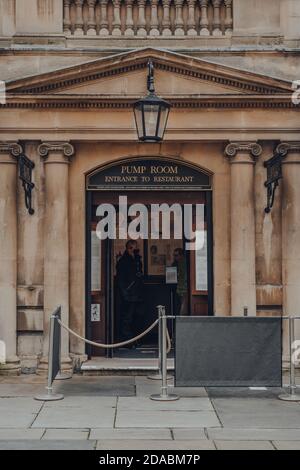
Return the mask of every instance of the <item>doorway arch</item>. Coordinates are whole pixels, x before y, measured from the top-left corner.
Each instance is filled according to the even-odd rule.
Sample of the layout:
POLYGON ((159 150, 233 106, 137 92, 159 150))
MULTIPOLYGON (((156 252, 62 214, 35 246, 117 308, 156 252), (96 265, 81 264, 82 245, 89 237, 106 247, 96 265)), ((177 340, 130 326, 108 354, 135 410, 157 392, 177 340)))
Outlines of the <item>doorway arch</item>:
MULTIPOLYGON (((213 314, 213 260, 212 194, 212 173, 193 163, 171 156, 130 156, 98 166, 86 174, 86 330, 88 338, 101 342, 113 342, 121 340, 116 324, 119 320, 116 311, 115 274, 116 256, 122 255, 117 241, 108 240, 97 245, 96 229, 97 225, 96 208, 102 203, 111 203, 118 210, 118 197, 125 194, 129 202, 138 202, 148 204, 165 202, 170 205, 175 202, 179 204, 203 204, 205 211, 206 237, 207 242, 206 249, 205 267, 198 265, 203 262, 195 256, 187 256, 189 308, 192 315, 213 314)), ((149 240, 142 243, 145 284, 156 286, 156 291, 151 294, 150 287, 146 303, 160 296, 165 288, 164 263, 170 263, 170 254, 173 246, 170 242, 164 253, 156 257, 150 255, 149 240)), ((97 352, 91 348, 86 348, 89 358, 97 352)), ((147 321, 153 318, 155 307, 151 306, 152 313, 147 321)), ((140 331, 147 325, 142 324, 140 331)), ((160 250, 164 250, 162 243, 160 250)), ((166 294, 163 301, 166 303, 166 294)))

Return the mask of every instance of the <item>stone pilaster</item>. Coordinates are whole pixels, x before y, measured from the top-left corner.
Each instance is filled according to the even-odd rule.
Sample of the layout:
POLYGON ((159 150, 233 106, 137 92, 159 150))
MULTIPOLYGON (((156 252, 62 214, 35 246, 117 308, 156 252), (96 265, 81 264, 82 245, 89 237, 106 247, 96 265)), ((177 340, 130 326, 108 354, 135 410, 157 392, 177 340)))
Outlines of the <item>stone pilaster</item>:
POLYGON ((262 149, 260 145, 255 142, 237 142, 228 144, 225 150, 225 155, 229 159, 231 166, 231 315, 236 316, 242 316, 246 307, 249 316, 256 316, 256 285, 255 262, 255 235, 254 188, 254 167, 256 159, 260 156, 262 149))
MULTIPOLYGON (((44 373, 48 366, 47 362, 48 358, 49 340, 49 318, 57 306, 61 305, 62 309, 62 321, 69 325, 69 243, 68 210, 69 166, 70 160, 74 153, 74 148, 69 142, 45 142, 40 145, 38 149, 40 156, 44 159, 45 169, 45 199, 46 203, 45 210, 44 253, 44 324, 43 355, 38 368, 38 373, 44 373)), ((69 355, 69 334, 62 329, 61 357, 63 370, 71 370, 71 361, 69 355)))
POLYGON ((22 152, 22 148, 17 142, 0 142, 0 340, 5 342, 6 358, 6 364, 0 364, 0 375, 19 375, 21 371, 19 359, 17 355, 17 334, 16 330, 17 322, 17 297, 16 293, 17 281, 17 206, 16 202, 17 194, 17 161, 22 152))
MULTIPOLYGON (((282 262, 283 288, 283 311, 285 316, 300 316, 300 141, 298 142, 290 142, 278 144, 277 151, 282 157, 282 172, 283 176, 282 185, 282 262)), ((297 339, 300 339, 300 320, 295 321, 295 328, 297 339)))

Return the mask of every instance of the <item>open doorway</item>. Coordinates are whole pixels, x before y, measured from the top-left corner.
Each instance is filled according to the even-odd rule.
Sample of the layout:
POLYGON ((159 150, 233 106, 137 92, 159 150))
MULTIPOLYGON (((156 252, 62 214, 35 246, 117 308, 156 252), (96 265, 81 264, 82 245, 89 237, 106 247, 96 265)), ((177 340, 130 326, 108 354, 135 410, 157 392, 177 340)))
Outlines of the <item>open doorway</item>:
MULTIPOLYGON (((97 237, 97 226, 99 219, 97 208, 102 204, 111 204, 118 216, 120 196, 125 197, 129 206, 142 203, 149 210, 154 205, 168 204, 170 206, 177 203, 182 209, 182 225, 183 221, 184 205, 203 206, 205 237, 205 242, 201 250, 186 250, 184 230, 181 238, 158 239, 151 238, 150 223, 148 237, 136 240, 135 251, 140 260, 142 279, 140 285, 140 302, 133 315, 134 321, 131 327, 133 336, 143 331, 157 319, 157 305, 164 305, 168 314, 175 315, 181 314, 190 315, 213 315, 212 234, 212 211, 211 190, 201 190, 178 188, 174 191, 159 190, 149 191, 142 188, 138 190, 128 190, 119 188, 119 191, 95 190, 87 192, 87 304, 87 336, 94 341, 114 343, 124 340, 124 304, 120 298, 118 282, 118 264, 126 251, 126 244, 130 237, 101 240, 97 237), (174 253, 181 256, 180 264, 184 267, 185 277, 180 286, 166 278, 167 268, 179 266, 174 253), (184 307, 182 300, 184 296, 184 307)), ((87 348, 88 356, 106 355, 108 357, 155 357, 157 353, 157 327, 135 345, 134 349, 124 348, 112 349, 87 348)), ((173 335, 173 322, 169 320, 169 332, 173 335)), ((158 226, 158 233, 163 230, 158 226)))

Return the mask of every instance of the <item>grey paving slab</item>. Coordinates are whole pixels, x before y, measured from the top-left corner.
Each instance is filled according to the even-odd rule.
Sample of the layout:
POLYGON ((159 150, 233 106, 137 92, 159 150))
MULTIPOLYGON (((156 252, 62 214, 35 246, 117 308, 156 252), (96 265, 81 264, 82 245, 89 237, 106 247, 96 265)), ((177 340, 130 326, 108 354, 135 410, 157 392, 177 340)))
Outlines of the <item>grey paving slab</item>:
POLYGON ((95 449, 96 445, 96 441, 80 440, 76 441, 72 440, 61 441, 63 440, 55 441, 51 440, 33 441, 28 440, 20 441, 15 440, 13 441, 0 441, 0 450, 91 450, 95 449))
MULTIPOLYGON (((124 429, 91 429, 89 438, 99 440, 128 440, 129 436, 131 440, 138 440, 171 440, 172 438, 170 429, 166 429, 136 428, 138 429, 130 428, 126 428, 124 429)), ((147 426, 147 423, 144 424, 147 426)))
POLYGON ((5 429, 1 428, 0 431, 0 440, 25 440, 29 439, 34 440, 40 440, 45 431, 44 429, 23 429, 25 428, 17 429, 9 428, 5 429))
POLYGON ((42 403, 30 398, 21 397, 19 398, 0 398, 0 428, 25 428, 29 427, 34 420, 37 414, 42 407, 42 403))
POLYGON ((223 441, 217 440, 215 441, 214 441, 216 446, 218 450, 274 450, 274 446, 270 442, 266 441, 231 441, 227 440, 223 441))
MULTIPOLYGON (((147 379, 148 378, 143 376, 141 377, 136 377, 136 383, 135 381, 136 389, 136 396, 149 396, 154 393, 159 393, 161 388, 161 382, 159 381, 147 379)), ((174 379, 168 380, 169 389, 170 393, 175 393, 182 397, 208 397, 207 393, 204 387, 174 387, 174 379)))
POLYGON ((0 388, 2 384, 15 384, 19 385, 24 384, 44 384, 46 387, 47 381, 47 377, 33 374, 23 374, 19 376, 0 376, 0 388))
POLYGON ((300 450, 300 440, 296 441, 292 441, 273 441, 273 444, 277 450, 300 450))
POLYGON ((45 389, 43 385, 41 384, 29 384, 25 383, 21 384, 9 384, 3 383, 1 384, 0 385, 0 398, 9 397, 33 397, 38 394, 43 393, 44 393, 45 389))
POLYGON ((173 429, 172 432, 175 440, 198 440, 207 439, 207 437, 205 433, 205 430, 200 428, 201 429, 173 429))
POLYGON ((199 428, 221 426, 215 413, 211 411, 178 411, 176 410, 170 411, 152 410, 146 411, 122 410, 118 410, 117 413, 116 423, 115 427, 120 428, 142 428, 146 426, 152 428, 199 428))
POLYGON ((79 429, 47 429, 42 439, 45 440, 79 440, 83 439, 84 440, 88 439, 89 434, 89 430, 79 429))
POLYGON ((224 427, 237 428, 281 428, 300 429, 300 405, 297 403, 292 403, 281 401, 277 399, 262 399, 238 398, 234 399, 230 398, 218 398, 212 400, 217 414, 224 427))
POLYGON ((215 450, 215 447, 213 441, 205 441, 201 440, 197 441, 180 441, 140 440, 117 440, 115 441, 98 441, 97 446, 97 450, 116 450, 114 449, 123 450, 215 450))
POLYGON ((214 440, 248 440, 252 441, 257 440, 266 440, 270 441, 277 440, 282 441, 286 440, 289 441, 293 441, 300 440, 300 429, 264 429, 260 428, 252 429, 228 428, 209 428, 207 430, 208 438, 214 440))
POLYGON ((50 402, 45 402, 43 409, 44 408, 61 408, 59 407, 66 408, 97 408, 95 407, 107 408, 116 407, 117 399, 116 397, 104 397, 74 396, 65 396, 63 400, 50 402))
POLYGON ((58 381, 55 382, 55 389, 58 393, 62 393, 66 396, 131 396, 135 395, 135 382, 134 377, 108 376, 89 377, 83 376, 85 377, 74 377, 70 380, 58 381))
POLYGON ((204 397, 185 398, 181 398, 175 401, 154 401, 146 397, 120 397, 118 401, 118 410, 133 410, 137 411, 152 410, 163 410, 167 411, 171 410, 186 411, 213 411, 213 407, 209 399, 204 397))
POLYGON ((49 402, 45 404, 32 426, 34 428, 38 427, 47 428, 96 428, 101 427, 108 428, 113 426, 115 414, 116 398, 112 397, 68 397, 64 400, 56 402, 49 402))
POLYGON ((204 387, 174 387, 173 390, 171 386, 170 393, 174 392, 175 393, 181 397, 208 397, 208 393, 204 387))
POLYGON ((207 394, 211 398, 277 398, 282 392, 283 394, 283 389, 275 387, 271 387, 266 389, 267 390, 257 388, 253 390, 248 387, 206 387, 207 394))

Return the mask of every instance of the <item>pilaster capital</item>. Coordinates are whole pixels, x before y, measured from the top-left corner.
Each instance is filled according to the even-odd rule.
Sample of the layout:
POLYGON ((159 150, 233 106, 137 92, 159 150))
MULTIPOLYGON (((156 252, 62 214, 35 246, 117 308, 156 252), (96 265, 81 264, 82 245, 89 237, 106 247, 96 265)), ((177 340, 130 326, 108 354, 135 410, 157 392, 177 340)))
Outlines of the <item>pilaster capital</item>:
MULTIPOLYGON (((300 163, 300 143, 299 141, 297 142, 281 142, 276 148, 276 153, 278 154, 284 159, 290 154, 292 159, 294 163, 300 163)), ((284 160, 283 161, 284 164, 284 160)))
POLYGON ((0 163, 16 163, 19 156, 23 153, 23 149, 21 145, 17 142, 13 141, 0 141, 0 163))
POLYGON ((40 144, 38 148, 38 152, 40 156, 47 160, 50 154, 55 155, 55 163, 70 163, 71 157, 75 154, 75 150, 72 144, 68 142, 45 142, 40 144))
POLYGON ((225 151, 225 156, 232 162, 234 158, 235 157, 239 154, 245 155, 246 154, 250 160, 249 161, 255 162, 261 154, 262 152, 262 147, 256 142, 231 142, 226 146, 225 151))

